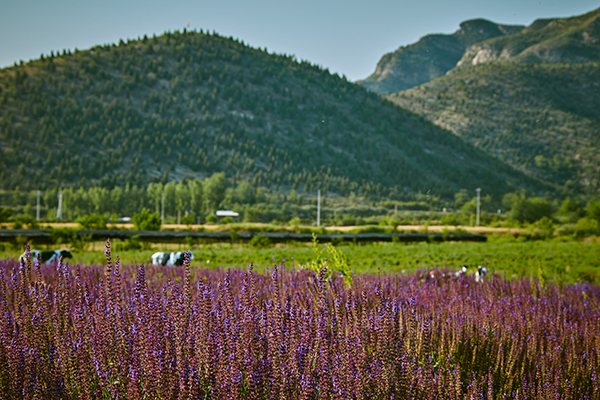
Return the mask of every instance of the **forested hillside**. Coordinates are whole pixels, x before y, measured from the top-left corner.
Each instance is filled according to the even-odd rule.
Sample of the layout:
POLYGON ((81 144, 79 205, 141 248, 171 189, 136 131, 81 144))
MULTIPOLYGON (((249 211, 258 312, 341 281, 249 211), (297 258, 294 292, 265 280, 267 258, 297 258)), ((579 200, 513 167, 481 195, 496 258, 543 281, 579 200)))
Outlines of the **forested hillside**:
POLYGON ((468 69, 462 69, 418 87, 389 96, 391 100, 426 117, 440 126, 451 131, 469 141, 479 148, 534 177, 559 184, 572 193, 587 193, 593 195, 600 191, 600 64, 592 63, 579 65, 561 64, 526 64, 504 62, 479 65, 468 69))
POLYGON ((390 82, 391 77, 399 77, 417 71, 432 71, 432 65, 446 59, 447 64, 429 79, 422 79, 419 86, 402 88, 387 98, 463 138, 484 151, 532 177, 562 186, 564 193, 596 196, 600 190, 600 8, 581 16, 537 20, 527 27, 509 27, 500 32, 501 25, 472 21, 461 24, 461 29, 452 35, 432 35, 395 53, 398 62, 390 63, 390 54, 383 57, 375 74, 361 83, 371 89, 382 92, 374 82, 390 82), (480 34, 467 36, 474 41, 459 58, 456 54, 461 48, 456 46, 425 46, 435 42, 459 43, 459 34, 478 24, 480 34), (452 48, 456 64, 451 66, 449 53, 452 48), (388 65, 386 74, 377 74, 383 64, 388 65))
POLYGON ((0 184, 3 189, 33 189, 100 186, 109 188, 128 185, 142 187, 151 182, 165 182, 187 178, 203 178, 223 170, 230 181, 237 182, 247 179, 256 187, 311 192, 317 189, 347 195, 352 192, 377 196, 398 196, 404 193, 429 192, 451 198, 460 188, 482 186, 491 194, 500 194, 522 187, 540 191, 547 187, 498 161, 437 126, 326 70, 290 56, 269 54, 266 50, 250 48, 240 41, 211 34, 184 31, 71 53, 51 54, 26 64, 0 70, 0 184))

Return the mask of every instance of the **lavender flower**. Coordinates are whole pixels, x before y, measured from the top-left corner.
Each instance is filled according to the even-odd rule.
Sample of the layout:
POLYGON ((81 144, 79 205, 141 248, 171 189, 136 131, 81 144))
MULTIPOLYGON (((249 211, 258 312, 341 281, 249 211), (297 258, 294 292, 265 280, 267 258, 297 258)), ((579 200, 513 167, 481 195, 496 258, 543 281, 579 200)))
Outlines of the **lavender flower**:
POLYGON ((54 266, 34 264, 35 274, 31 275, 31 258, 20 262, 0 259, 0 390, 5 398, 181 398, 286 399, 432 398, 533 399, 537 398, 592 399, 600 392, 599 372, 600 287, 586 283, 561 287, 548 283, 543 287, 529 279, 509 281, 495 275, 479 286, 469 275, 456 281, 449 270, 419 271, 413 275, 356 275, 351 288, 327 278, 327 271, 314 272, 273 263, 271 276, 254 273, 251 264, 247 270, 205 270, 192 266, 188 256, 182 268, 120 265, 118 257, 113 265, 108 241, 105 265, 71 266, 61 261, 54 266))

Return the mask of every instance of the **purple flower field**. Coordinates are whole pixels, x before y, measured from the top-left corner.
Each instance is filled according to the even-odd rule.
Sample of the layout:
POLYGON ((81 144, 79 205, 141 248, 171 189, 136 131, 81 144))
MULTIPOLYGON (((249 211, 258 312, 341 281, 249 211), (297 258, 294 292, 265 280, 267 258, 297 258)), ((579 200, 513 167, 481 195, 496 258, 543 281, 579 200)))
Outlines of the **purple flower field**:
POLYGON ((528 280, 507 280, 495 274, 479 284, 471 277, 456 278, 452 271, 432 270, 409 275, 356 275, 351 288, 324 269, 318 274, 284 262, 263 274, 241 269, 226 271, 167 267, 120 265, 118 258, 112 262, 108 245, 105 266, 40 265, 0 259, 0 393, 4 399, 365 399, 598 399, 600 395, 600 287, 588 284, 560 286, 528 280))

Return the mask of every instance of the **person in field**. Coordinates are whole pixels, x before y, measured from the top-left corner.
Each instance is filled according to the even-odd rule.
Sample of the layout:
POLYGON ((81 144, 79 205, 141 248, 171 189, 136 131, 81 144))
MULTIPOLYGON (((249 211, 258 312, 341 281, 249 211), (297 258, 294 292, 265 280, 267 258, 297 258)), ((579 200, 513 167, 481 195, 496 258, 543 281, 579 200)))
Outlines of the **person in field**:
MULTIPOLYGON (((182 266, 184 261, 185 253, 187 252, 155 252, 151 257, 151 261, 153 265, 170 266, 182 266)), ((190 260, 194 260, 194 256, 191 251, 187 251, 190 255, 190 260)))
POLYGON ((487 274, 487 261, 485 267, 481 266, 478 266, 478 270, 475 275, 475 278, 476 282, 483 282, 484 279, 487 274))
POLYGON ((467 272, 468 265, 464 265, 464 264, 460 266, 460 271, 459 269, 456 273, 455 271, 455 275, 458 279, 459 278, 463 276, 466 276, 467 272))
MULTIPOLYGON (((61 256, 65 259, 73 257, 72 253, 67 249, 62 249, 58 250, 31 250, 31 256, 33 261, 37 260, 39 256, 41 263, 52 263, 59 260, 61 256)), ((25 252, 19 258, 20 261, 25 261, 25 252)))

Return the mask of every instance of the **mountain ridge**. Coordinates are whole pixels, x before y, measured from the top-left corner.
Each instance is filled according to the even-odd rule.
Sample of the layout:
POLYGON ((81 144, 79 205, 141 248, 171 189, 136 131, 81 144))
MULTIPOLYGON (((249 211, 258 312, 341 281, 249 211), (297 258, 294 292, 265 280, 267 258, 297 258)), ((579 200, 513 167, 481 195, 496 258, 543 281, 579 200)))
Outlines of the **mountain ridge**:
POLYGON ((579 65, 557 64, 524 64, 506 61, 482 64, 469 68, 461 69, 420 86, 388 96, 390 100, 413 111, 470 142, 487 153, 504 161, 527 174, 549 182, 553 182, 571 190, 595 195, 600 191, 600 110, 600 63, 591 63, 579 65))
MULTIPOLYGON (((538 19, 528 26, 503 35, 497 34, 468 46, 458 62, 443 74, 409 88, 402 88, 384 96, 403 107, 413 111, 439 126, 452 132, 492 156, 533 177, 559 185, 567 192, 594 196, 600 193, 600 43, 600 8, 581 15, 565 18, 538 19)), ((431 60, 447 55, 442 51, 412 65, 407 71, 415 69, 427 70, 431 60)), ((394 71, 399 76, 403 71, 394 71)))
POLYGON ((471 45, 456 66, 473 65, 500 60, 509 60, 525 63, 569 63, 578 64, 600 61, 600 8, 583 15, 567 18, 557 18, 537 20, 520 32, 502 37, 496 37, 471 45))
POLYGON ((513 34, 522 30, 523 26, 497 24, 484 19, 472 19, 461 23, 459 29, 451 34, 432 34, 424 36, 416 43, 401 47, 395 51, 384 55, 378 63, 375 72, 370 76, 358 82, 367 88, 380 94, 392 93, 408 89, 436 78, 443 75, 456 66, 468 47, 477 42, 494 37, 513 34))
POLYGON ((489 62, 504 60, 525 63, 577 63, 600 62, 600 8, 582 15, 565 18, 555 18, 537 19, 528 26, 499 24, 483 19, 473 19, 462 22, 458 30, 451 34, 433 34, 425 35, 416 42, 399 48, 395 51, 383 55, 372 74, 358 83, 379 94, 387 94, 399 92, 425 83, 458 69, 489 62))
POLYGON ((41 58, 23 65, 0 70, 0 184, 4 189, 23 188, 146 185, 150 182, 205 177, 222 170, 234 181, 248 180, 255 186, 280 190, 314 191, 318 188, 346 195, 356 192, 376 196, 401 196, 420 191, 450 197, 462 187, 488 185, 495 195, 525 187, 537 192, 554 191, 552 186, 525 175, 486 155, 450 133, 325 69, 295 60, 292 56, 274 55, 229 38, 185 30, 117 45, 97 46, 89 50, 41 58))

